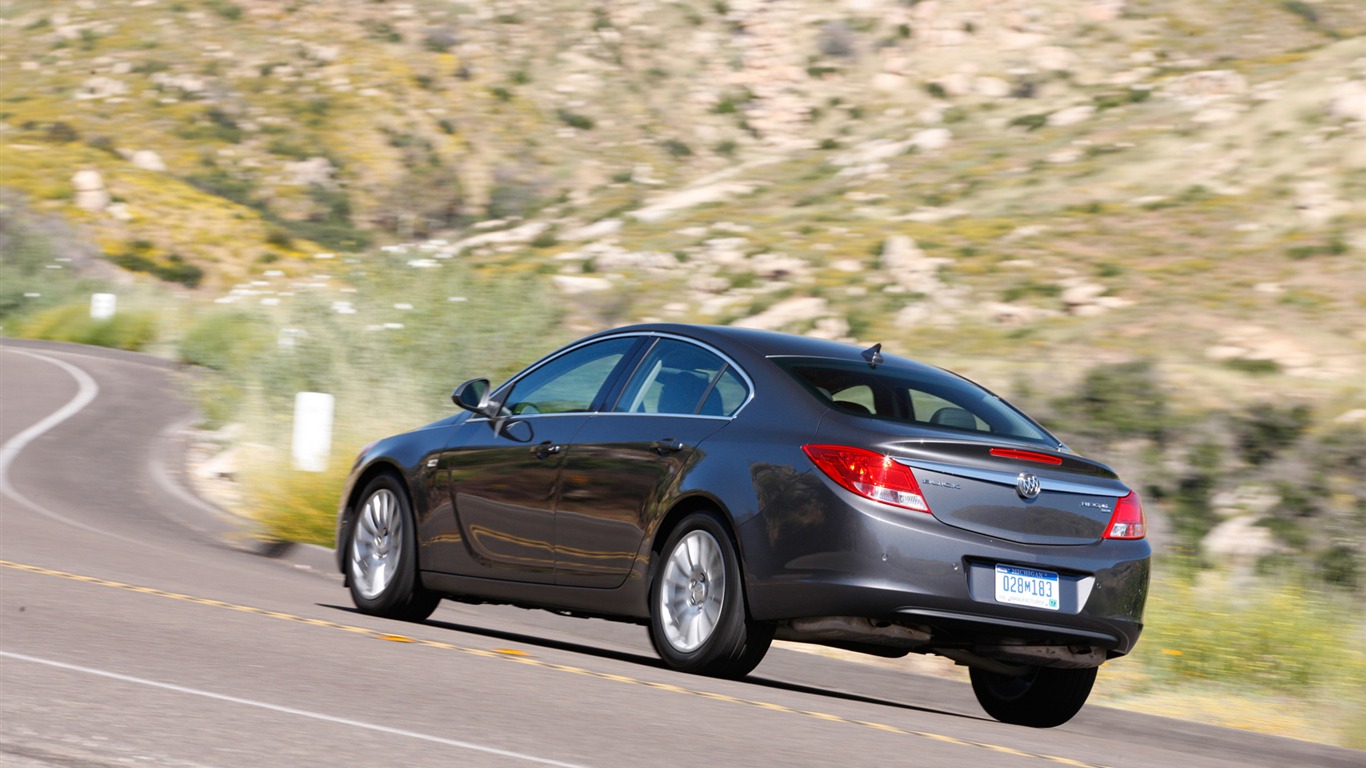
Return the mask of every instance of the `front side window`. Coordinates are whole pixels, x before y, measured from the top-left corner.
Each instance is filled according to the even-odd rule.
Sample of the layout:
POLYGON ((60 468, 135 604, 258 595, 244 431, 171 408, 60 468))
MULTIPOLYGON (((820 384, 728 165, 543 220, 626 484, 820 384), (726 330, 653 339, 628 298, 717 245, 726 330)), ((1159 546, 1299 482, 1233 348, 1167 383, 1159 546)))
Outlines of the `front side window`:
POLYGON ((504 401, 504 408, 515 415, 572 413, 589 411, 613 372, 637 341, 633 338, 623 337, 594 343, 575 349, 549 361, 527 374, 515 383, 504 401))
POLYGON ((748 389, 741 378, 722 358, 711 352, 686 342, 672 339, 659 339, 641 362, 625 389, 614 410, 623 413, 728 416, 738 410, 748 396, 748 389))
POLYGON ((1058 442, 1018 411, 993 394, 965 379, 928 366, 907 366, 888 363, 872 368, 865 363, 821 358, 774 358, 775 362, 825 404, 847 413, 965 433, 997 435, 1054 446, 1058 442))

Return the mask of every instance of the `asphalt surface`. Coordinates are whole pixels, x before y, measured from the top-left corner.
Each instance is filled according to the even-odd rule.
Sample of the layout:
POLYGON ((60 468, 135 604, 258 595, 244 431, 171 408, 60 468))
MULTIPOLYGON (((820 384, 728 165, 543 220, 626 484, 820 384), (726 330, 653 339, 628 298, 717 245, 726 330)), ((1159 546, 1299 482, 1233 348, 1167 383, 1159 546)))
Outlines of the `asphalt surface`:
POLYGON ((0 765, 7 766, 415 766, 950 766, 1353 766, 1366 765, 1366 753, 1090 706, 1063 728, 1036 731, 988 720, 964 683, 776 648, 746 681, 723 681, 678 674, 660 666, 641 627, 500 607, 444 604, 426 624, 394 622, 356 614, 324 551, 299 547, 273 559, 255 552, 242 522, 194 497, 182 479, 182 431, 192 417, 171 367, 153 358, 66 345, 5 340, 0 346, 0 765))

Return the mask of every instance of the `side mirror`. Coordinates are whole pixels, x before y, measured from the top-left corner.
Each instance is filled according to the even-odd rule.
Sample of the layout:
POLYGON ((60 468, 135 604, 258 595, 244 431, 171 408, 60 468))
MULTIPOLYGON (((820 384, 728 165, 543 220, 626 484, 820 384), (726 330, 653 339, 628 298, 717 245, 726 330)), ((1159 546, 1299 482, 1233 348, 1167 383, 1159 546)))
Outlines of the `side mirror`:
POLYGON ((474 379, 465 382, 456 387, 451 396, 452 402, 458 407, 490 418, 497 415, 496 408, 490 408, 489 396, 490 382, 486 379, 474 379))

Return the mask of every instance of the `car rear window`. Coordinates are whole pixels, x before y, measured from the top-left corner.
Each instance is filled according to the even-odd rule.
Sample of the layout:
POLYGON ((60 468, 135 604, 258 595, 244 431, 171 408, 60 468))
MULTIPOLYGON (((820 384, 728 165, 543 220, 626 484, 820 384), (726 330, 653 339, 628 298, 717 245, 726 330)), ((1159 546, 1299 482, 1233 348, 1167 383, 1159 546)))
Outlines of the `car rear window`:
POLYGON ((997 435, 1055 447, 1059 442, 1009 404, 987 390, 963 378, 929 366, 910 366, 888 362, 873 368, 866 363, 823 358, 781 357, 773 360, 823 403, 847 413, 966 434, 997 435))

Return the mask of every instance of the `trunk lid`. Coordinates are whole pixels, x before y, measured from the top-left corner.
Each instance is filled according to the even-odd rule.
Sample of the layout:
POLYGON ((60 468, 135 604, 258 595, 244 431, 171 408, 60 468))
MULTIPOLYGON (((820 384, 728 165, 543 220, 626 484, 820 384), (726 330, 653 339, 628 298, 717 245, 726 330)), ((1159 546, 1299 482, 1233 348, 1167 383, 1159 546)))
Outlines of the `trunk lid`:
POLYGON ((1079 545, 1100 541, 1115 509, 1116 500, 1131 492, 1107 466, 1069 453, 1040 448, 961 441, 899 441, 886 447, 895 460, 911 468, 933 515, 946 525, 1009 541, 1033 545, 1079 545))

